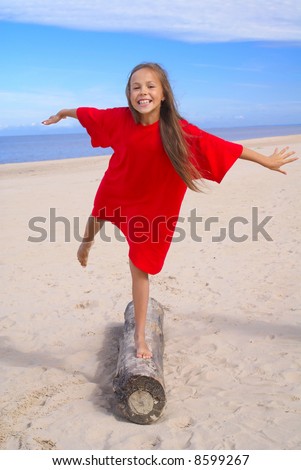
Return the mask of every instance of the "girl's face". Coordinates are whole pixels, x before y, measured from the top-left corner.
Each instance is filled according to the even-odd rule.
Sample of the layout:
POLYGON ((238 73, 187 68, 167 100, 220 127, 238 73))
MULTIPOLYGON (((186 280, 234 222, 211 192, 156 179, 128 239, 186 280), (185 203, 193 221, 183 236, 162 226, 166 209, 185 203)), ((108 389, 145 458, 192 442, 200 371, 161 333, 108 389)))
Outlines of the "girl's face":
POLYGON ((157 74, 152 70, 148 68, 142 68, 133 74, 130 81, 130 102, 133 107, 140 115, 142 124, 147 125, 152 124, 160 119, 160 110, 161 104, 164 98, 162 85, 157 74))

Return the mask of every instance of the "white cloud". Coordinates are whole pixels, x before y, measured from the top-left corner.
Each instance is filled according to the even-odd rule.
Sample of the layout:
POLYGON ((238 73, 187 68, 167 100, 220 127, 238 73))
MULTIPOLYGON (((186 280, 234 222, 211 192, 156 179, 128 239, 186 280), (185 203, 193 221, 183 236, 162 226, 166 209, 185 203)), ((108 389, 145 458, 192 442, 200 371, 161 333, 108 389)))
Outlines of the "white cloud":
POLYGON ((151 33, 186 41, 205 42, 248 40, 301 41, 301 0, 151 0, 133 0, 129 1, 119 0, 0 0, 0 20, 47 25, 53 25, 77 29, 103 31, 126 31, 151 33))

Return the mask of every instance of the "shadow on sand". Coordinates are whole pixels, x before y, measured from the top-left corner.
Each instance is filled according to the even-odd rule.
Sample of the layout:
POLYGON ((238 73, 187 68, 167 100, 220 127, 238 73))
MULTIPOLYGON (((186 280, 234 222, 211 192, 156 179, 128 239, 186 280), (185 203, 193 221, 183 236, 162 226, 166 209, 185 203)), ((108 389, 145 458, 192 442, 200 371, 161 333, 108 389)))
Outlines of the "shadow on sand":
POLYGON ((102 346, 97 355, 98 363, 98 367, 93 381, 96 385, 96 388, 91 398, 93 403, 96 408, 102 408, 105 414, 112 415, 119 421, 127 421, 124 417, 119 409, 119 405, 113 390, 113 380, 116 374, 119 346, 119 341, 123 333, 123 323, 113 323, 106 326, 104 333, 104 340, 102 346))

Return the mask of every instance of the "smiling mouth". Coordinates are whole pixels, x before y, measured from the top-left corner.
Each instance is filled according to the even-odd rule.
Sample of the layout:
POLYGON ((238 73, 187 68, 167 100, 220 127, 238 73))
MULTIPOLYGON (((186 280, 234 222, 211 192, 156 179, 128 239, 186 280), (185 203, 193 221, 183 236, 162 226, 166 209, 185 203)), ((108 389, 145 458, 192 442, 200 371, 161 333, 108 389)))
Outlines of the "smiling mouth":
POLYGON ((143 99, 138 101, 138 105, 146 105, 151 103, 152 101, 153 100, 143 99))

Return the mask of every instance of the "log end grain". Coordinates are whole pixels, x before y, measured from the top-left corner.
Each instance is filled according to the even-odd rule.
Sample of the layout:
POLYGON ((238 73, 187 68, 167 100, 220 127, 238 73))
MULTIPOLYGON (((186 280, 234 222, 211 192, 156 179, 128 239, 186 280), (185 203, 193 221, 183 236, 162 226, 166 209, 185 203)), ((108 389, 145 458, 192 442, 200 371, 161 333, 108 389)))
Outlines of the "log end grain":
POLYGON ((148 316, 146 333, 147 341, 151 344, 154 356, 150 359, 135 358, 134 335, 134 310, 132 302, 129 303, 125 312, 125 322, 123 336, 120 341, 119 355, 117 369, 115 378, 113 382, 113 388, 119 404, 118 408, 125 417, 131 421, 138 424, 150 424, 156 421, 161 415, 166 403, 166 399, 164 387, 163 368, 163 352, 164 348, 163 327, 163 308, 156 300, 150 299, 148 310, 148 316))

